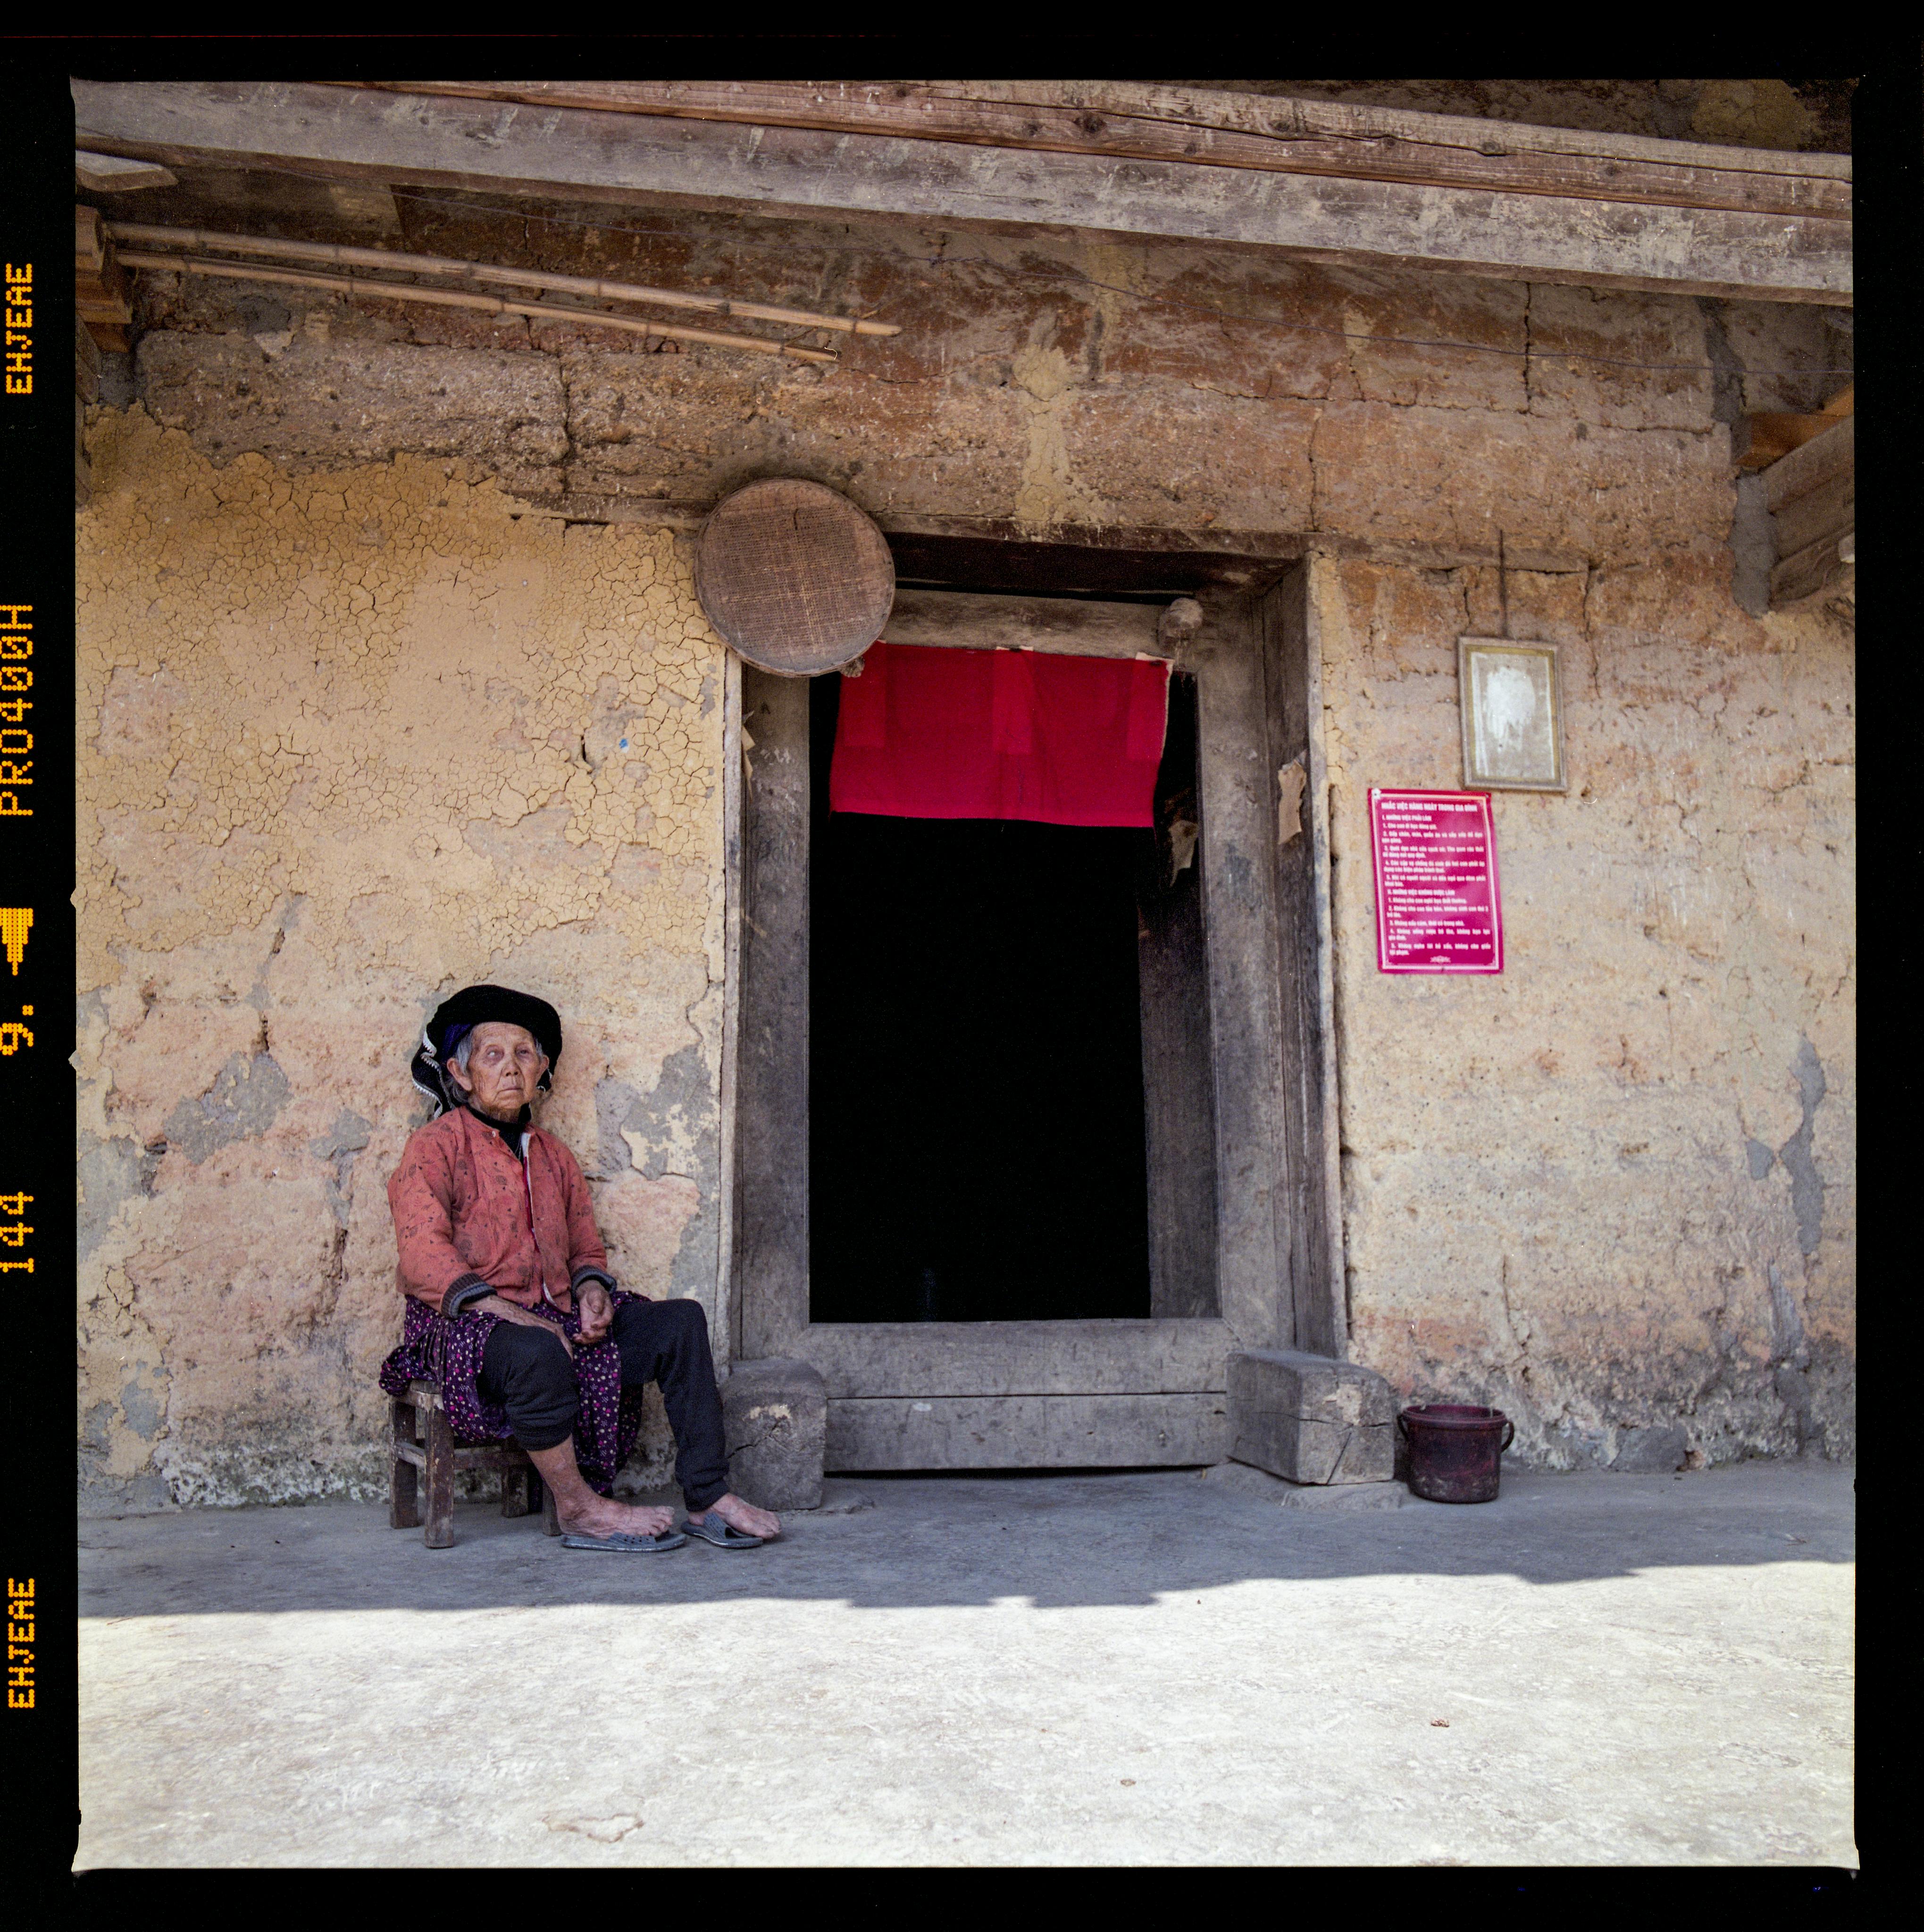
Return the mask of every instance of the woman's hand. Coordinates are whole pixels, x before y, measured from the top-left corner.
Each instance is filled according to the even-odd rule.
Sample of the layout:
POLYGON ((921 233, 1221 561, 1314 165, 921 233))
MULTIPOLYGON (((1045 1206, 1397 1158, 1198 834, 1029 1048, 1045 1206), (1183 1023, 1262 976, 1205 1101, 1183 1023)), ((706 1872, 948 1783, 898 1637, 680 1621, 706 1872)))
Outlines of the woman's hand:
POLYGON ((560 1325, 522 1308, 497 1294, 491 1294, 471 1305, 475 1312, 485 1311, 518 1325, 531 1326, 554 1335, 572 1358, 575 1348, 560 1325))
POLYGON ((604 1284, 592 1279, 584 1282, 574 1297, 581 1318, 580 1342, 583 1346, 593 1346, 605 1340, 611 1330, 614 1308, 611 1294, 604 1284))

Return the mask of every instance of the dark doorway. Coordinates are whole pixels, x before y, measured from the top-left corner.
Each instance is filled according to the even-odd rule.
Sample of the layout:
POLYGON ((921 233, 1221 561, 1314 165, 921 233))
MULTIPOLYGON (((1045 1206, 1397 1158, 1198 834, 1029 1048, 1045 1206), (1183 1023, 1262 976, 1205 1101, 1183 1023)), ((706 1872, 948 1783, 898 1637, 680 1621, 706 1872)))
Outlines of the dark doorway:
POLYGON ((1013 820, 936 820, 830 813, 827 790, 841 680, 815 680, 811 693, 809 1191, 810 1319, 819 1322, 1146 1318, 1151 1308, 1137 900, 1156 838, 1149 830, 1061 826, 1013 820))

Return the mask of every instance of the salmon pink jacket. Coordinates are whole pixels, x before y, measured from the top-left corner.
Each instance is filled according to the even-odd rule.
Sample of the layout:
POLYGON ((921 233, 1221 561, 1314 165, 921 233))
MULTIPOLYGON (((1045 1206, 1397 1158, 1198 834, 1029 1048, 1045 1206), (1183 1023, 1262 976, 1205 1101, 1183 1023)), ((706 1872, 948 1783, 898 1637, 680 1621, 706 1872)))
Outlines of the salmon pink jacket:
POLYGON ((413 1133, 387 1186, 399 1247, 399 1287, 437 1312, 450 1292, 483 1282, 509 1300, 531 1309, 544 1299, 564 1312, 571 1307, 572 1291, 591 1275, 614 1286, 581 1168, 563 1143, 537 1128, 527 1131, 525 1169, 497 1132, 464 1108, 446 1114, 413 1133))

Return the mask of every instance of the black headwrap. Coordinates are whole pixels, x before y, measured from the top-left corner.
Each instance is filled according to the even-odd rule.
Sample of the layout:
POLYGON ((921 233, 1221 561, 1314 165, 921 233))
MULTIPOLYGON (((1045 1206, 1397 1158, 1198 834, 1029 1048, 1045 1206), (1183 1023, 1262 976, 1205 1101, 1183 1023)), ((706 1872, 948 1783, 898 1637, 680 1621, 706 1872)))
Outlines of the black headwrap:
POLYGON ((542 1090, 551 1090, 552 1071, 562 1054, 563 1036, 558 1013, 547 1001, 512 989, 485 984, 467 987, 441 1004, 429 1021, 409 1068, 414 1086, 435 1102, 437 1116, 464 1105, 463 1093, 447 1072, 449 1061, 461 1040, 476 1026, 493 1022, 524 1027, 545 1054, 548 1063, 539 1082, 542 1090))

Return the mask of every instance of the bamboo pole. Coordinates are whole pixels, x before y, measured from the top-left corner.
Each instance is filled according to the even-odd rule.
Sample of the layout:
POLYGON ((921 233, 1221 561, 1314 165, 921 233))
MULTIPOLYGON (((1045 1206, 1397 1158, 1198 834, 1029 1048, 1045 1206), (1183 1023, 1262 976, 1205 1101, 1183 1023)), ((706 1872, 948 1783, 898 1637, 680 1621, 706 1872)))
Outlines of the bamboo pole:
POLYGON ((696 310, 713 314, 887 338, 902 332, 899 326, 593 278, 341 244, 314 243, 195 230, 109 221, 104 230, 113 240, 146 246, 224 251, 335 264, 464 277, 496 285, 535 286, 599 299, 696 310))
POLYGON ((128 267, 185 272, 206 275, 316 288, 361 298, 373 297, 605 327, 629 332, 778 355, 816 364, 836 364, 840 358, 836 352, 792 346, 763 338, 695 328, 554 304, 518 302, 477 292, 428 288, 348 277, 326 276, 305 271, 260 267, 252 263, 124 249, 117 250, 117 259, 128 267))

